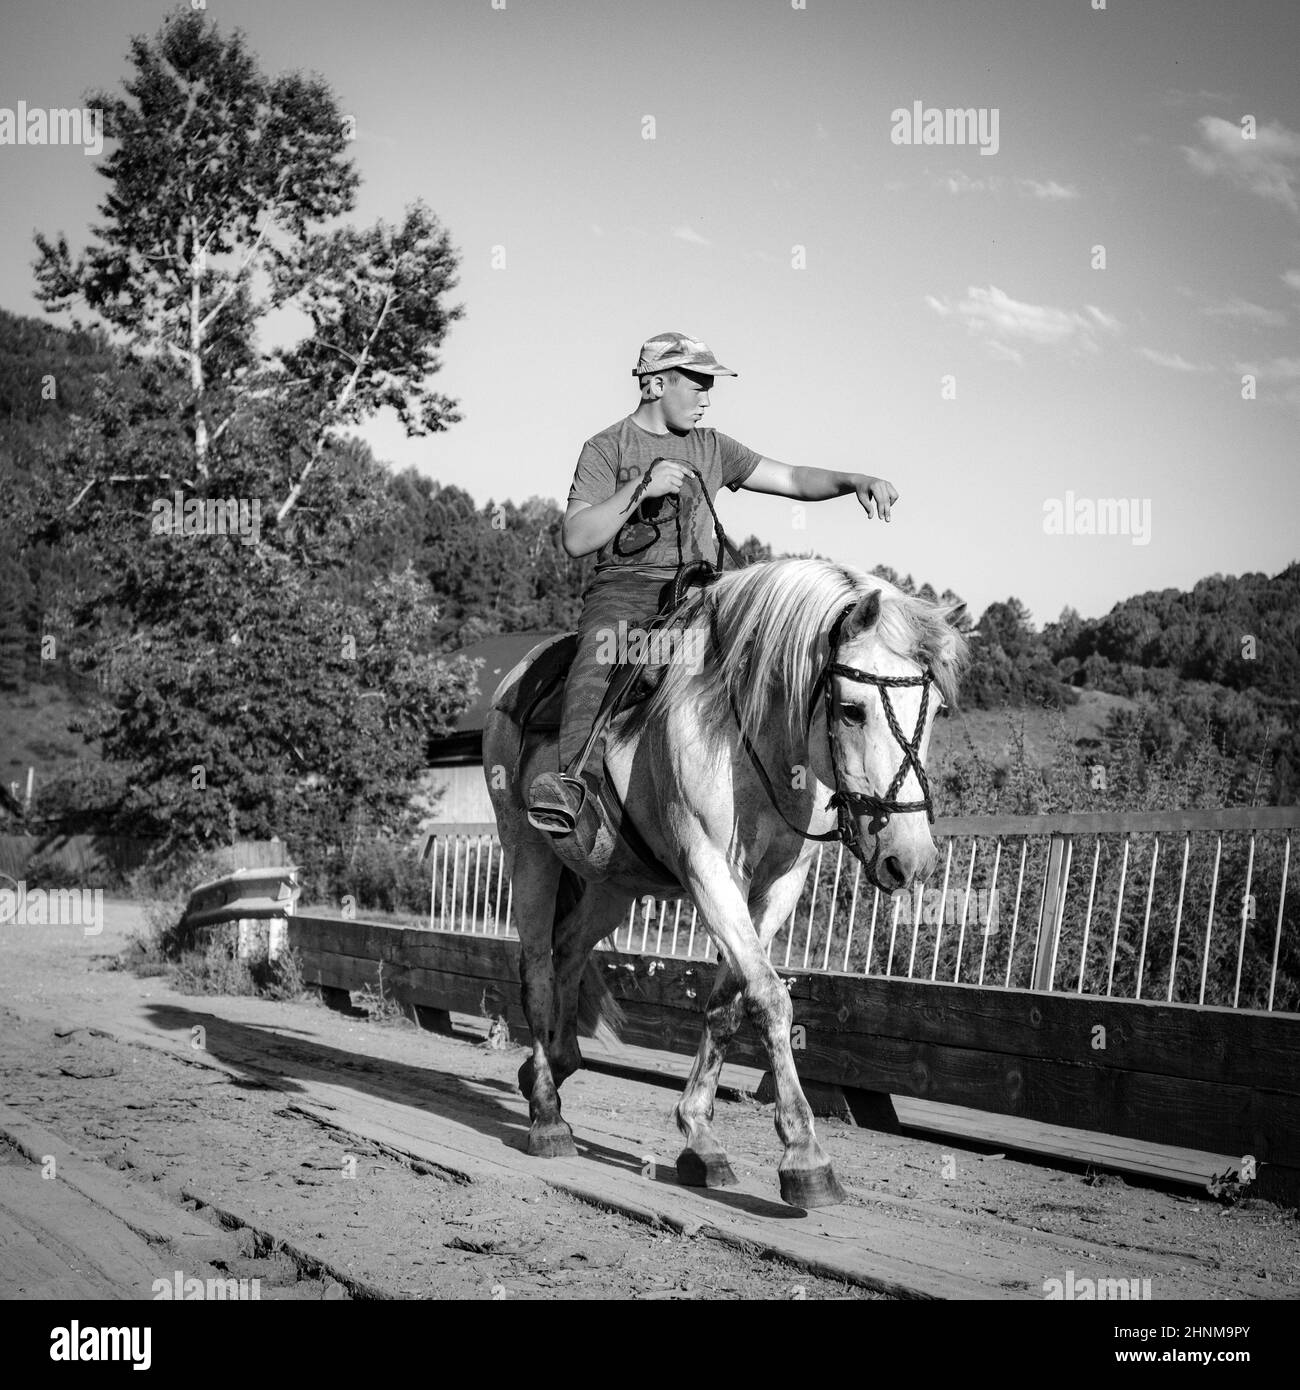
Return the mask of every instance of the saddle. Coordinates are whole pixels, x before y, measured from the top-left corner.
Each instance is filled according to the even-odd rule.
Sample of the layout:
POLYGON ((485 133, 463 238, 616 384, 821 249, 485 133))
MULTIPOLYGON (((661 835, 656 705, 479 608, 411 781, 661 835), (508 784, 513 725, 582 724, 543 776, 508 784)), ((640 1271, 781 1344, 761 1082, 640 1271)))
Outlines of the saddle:
MULTIPOLYGON (((580 756, 568 773, 586 788, 574 831, 553 837, 550 845, 559 858, 587 880, 597 881, 629 875, 660 893, 679 893, 683 890, 675 875, 658 860, 620 800, 604 765, 604 735, 612 718, 650 697, 662 675, 662 669, 627 662, 612 668, 602 702, 580 756)), ((576 653, 577 634, 562 634, 535 647, 501 683, 492 703, 521 729, 520 760, 536 736, 559 729, 567 674, 576 653)), ((658 623, 667 620, 681 605, 691 585, 710 583, 717 573, 708 563, 685 566, 661 593, 658 623)))

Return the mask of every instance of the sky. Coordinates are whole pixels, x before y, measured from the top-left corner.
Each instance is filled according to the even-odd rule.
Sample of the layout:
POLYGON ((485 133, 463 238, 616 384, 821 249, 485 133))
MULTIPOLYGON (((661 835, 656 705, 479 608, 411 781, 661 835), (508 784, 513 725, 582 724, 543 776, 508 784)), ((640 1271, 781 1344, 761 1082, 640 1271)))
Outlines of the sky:
MULTIPOLYGON (((1285 0, 949 0, 664 0, 650 7, 613 0, 208 1, 205 13, 224 29, 243 28, 265 71, 318 71, 357 122, 353 156, 363 181, 351 223, 394 222, 418 198, 435 210, 459 251, 461 319, 446 336, 436 387, 459 400, 464 419, 445 433, 409 440, 393 418, 363 428, 377 456, 488 500, 565 497, 582 442, 636 407, 633 368, 642 339, 672 329, 703 339, 739 377, 718 380, 705 423, 782 462, 887 477, 900 493, 890 524, 869 520, 851 496, 798 509, 783 497, 724 493, 719 506, 729 533, 870 568, 879 562, 962 596, 975 612, 1014 594, 1041 625, 1070 605, 1090 618, 1137 591, 1190 586, 1206 574, 1276 573, 1300 554, 1300 6, 1285 0), (947 111, 975 111, 980 125, 944 124, 947 111)), ((168 6, 137 0, 72 5, 0 0, 0 108, 70 106, 125 77, 128 37, 158 30, 168 6)), ((107 186, 80 148, 0 145, 0 307, 35 315, 32 232, 66 233, 74 249, 85 246, 107 186)))

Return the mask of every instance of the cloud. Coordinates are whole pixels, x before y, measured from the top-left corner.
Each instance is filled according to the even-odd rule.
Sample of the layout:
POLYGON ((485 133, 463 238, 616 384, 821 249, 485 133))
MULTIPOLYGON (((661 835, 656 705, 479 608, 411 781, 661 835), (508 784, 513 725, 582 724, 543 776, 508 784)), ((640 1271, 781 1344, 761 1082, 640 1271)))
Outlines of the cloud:
POLYGON ((682 225, 672 228, 671 234, 674 238, 694 245, 711 246, 712 242, 697 232, 688 225, 682 225))
POLYGON ((1235 363, 1234 370, 1240 374, 1250 374, 1262 380, 1289 380, 1300 381, 1300 357, 1275 357, 1258 363, 1242 362, 1235 363))
POLYGON ((1300 270, 1288 270, 1283 274, 1282 279, 1291 289, 1300 292, 1300 270))
POLYGON ((1212 104, 1227 104, 1235 100, 1230 94, 1222 93, 1203 89, 1194 93, 1176 88, 1172 88, 1167 91, 1164 99, 1166 104, 1179 105, 1194 103, 1199 105, 1212 104))
POLYGON ((1287 316, 1280 311, 1272 310, 1234 295, 1231 299, 1221 303, 1206 303, 1201 310, 1207 317, 1234 319, 1265 327, 1275 327, 1284 326, 1287 322, 1287 316))
POLYGON ((995 339, 989 339, 986 344, 992 356, 999 360, 1009 361, 1016 365, 1023 365, 1024 359, 1023 353, 1016 349, 995 339))
POLYGON ((1121 332, 1121 325, 1119 319, 1106 314, 1095 306, 1089 305, 1085 308, 1095 324, 1109 332, 1121 332))
POLYGON ((1053 180, 1043 183, 1033 179, 1017 178, 1016 183, 1021 192, 1039 199, 1055 201, 1076 199, 1080 196, 1079 192, 1071 186, 1063 185, 1053 180))
MULTIPOLYGON (((974 178, 959 171, 940 177, 934 185, 954 195, 998 192, 1008 183, 1007 179, 997 175, 980 178, 974 178)), ((1075 199, 1080 196, 1077 190, 1052 180, 1045 182, 1027 178, 1017 178, 1012 182, 1021 195, 1038 199, 1055 201, 1075 199)))
MULTIPOLYGON (((1177 292, 1195 303, 1203 316, 1213 319, 1237 321, 1252 327, 1282 327, 1288 323, 1288 315, 1283 311, 1266 307, 1237 295, 1224 299, 1216 299, 1206 293, 1184 286, 1177 286, 1177 292)), ((1300 272, 1296 272, 1297 278, 1295 287, 1300 290, 1300 272)))
POLYGON ((1095 306, 1086 306, 1082 312, 1016 301, 994 286, 983 287, 970 286, 962 300, 954 301, 925 296, 925 303, 941 317, 953 319, 965 325, 969 333, 981 339, 994 356, 1018 363, 1024 361, 1019 347, 1026 345, 1049 347, 1073 346, 1091 353, 1100 352, 1103 335, 1121 332, 1121 323, 1095 306))
POLYGON ((1142 347, 1137 350, 1145 358, 1158 366, 1181 372, 1197 372, 1213 370, 1212 368, 1197 365, 1177 354, 1170 354, 1146 347, 1142 347))
MULTIPOLYGON (((1288 318, 1284 311, 1268 308, 1235 294, 1225 299, 1216 299, 1200 291, 1184 286, 1177 286, 1178 293, 1195 302, 1203 316, 1214 319, 1233 320, 1257 327, 1281 327, 1287 324, 1288 318)), ((1296 272, 1298 277, 1296 287, 1300 289, 1300 272, 1296 272)))
POLYGON ((1295 187, 1300 173, 1300 135, 1275 121, 1259 127, 1254 139, 1243 138, 1241 126, 1218 117, 1204 116, 1198 122, 1202 143, 1200 147, 1182 147, 1191 166, 1207 176, 1222 176, 1238 186, 1268 200, 1278 202, 1293 214, 1300 215, 1300 200, 1295 187))
POLYGON ((938 182, 938 186, 953 194, 992 192, 997 190, 1004 181, 998 176, 991 176, 987 178, 975 179, 961 172, 942 177, 938 182))

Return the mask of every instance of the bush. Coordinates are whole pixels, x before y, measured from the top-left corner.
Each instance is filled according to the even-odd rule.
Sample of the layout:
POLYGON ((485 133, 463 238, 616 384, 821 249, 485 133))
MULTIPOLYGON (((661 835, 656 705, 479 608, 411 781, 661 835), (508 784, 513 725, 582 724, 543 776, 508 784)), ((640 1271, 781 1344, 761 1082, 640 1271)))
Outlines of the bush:
POLYGON ((247 962, 236 957, 238 930, 235 922, 203 934, 197 942, 193 933, 181 927, 191 887, 228 871, 222 854, 199 856, 184 875, 177 869, 168 884, 171 891, 144 898, 145 929, 133 935, 117 963, 141 977, 164 976, 183 994, 255 995, 280 1001, 300 998, 305 991, 300 960, 290 951, 274 962, 264 959, 247 962))
POLYGON ((350 897, 358 912, 366 911, 425 916, 429 905, 429 884, 428 867, 420 862, 416 847, 389 839, 373 839, 359 842, 349 855, 334 855, 312 887, 318 888, 323 878, 327 892, 312 894, 338 904, 350 897))

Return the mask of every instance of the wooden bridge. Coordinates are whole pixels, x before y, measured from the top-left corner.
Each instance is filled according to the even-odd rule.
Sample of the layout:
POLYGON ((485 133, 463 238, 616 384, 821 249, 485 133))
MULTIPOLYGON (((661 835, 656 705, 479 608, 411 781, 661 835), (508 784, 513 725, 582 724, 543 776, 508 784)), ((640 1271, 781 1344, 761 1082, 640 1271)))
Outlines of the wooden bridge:
MULTIPOLYGON (((986 1113, 985 1132, 1007 1143, 1097 1160, 1174 1177, 1197 1171, 1178 1152, 1211 1154, 1260 1194, 1295 1201, 1300 1194, 1300 933, 1288 884, 1291 843, 1300 807, 1249 810, 941 819, 942 880, 908 897, 863 893, 857 862, 826 850, 770 955, 794 997, 796 1060, 805 1083, 864 1123, 893 1125, 908 1106, 925 1103, 933 1126, 951 1106, 986 1113), (1131 1141, 1127 1163, 1100 1135, 1131 1141)), ((307 981, 333 998, 368 985, 406 1007, 428 1027, 446 1028, 452 1012, 502 1018, 525 1040, 508 880, 493 825, 459 825, 431 836, 430 931, 308 915, 291 919, 288 941, 302 957, 307 981)), ((694 1054, 716 954, 692 908, 672 899, 642 901, 597 958, 627 1017, 626 1042, 645 1051, 641 1066, 663 1069, 662 1056, 694 1054)), ((766 1055, 746 1024, 728 1056, 761 1069, 766 1055)))

